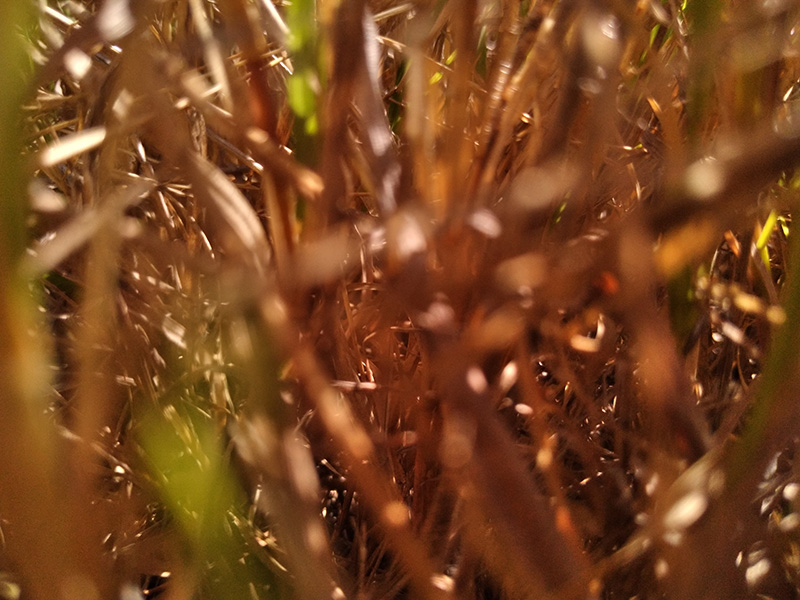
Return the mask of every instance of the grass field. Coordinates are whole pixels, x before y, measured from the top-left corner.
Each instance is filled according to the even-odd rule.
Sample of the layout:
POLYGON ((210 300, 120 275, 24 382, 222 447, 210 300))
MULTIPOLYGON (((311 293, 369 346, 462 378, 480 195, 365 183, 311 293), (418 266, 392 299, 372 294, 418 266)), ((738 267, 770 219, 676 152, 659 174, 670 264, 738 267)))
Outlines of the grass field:
POLYGON ((800 186, 800 6, 789 1, 363 0, 23 0, 0 4, 0 448, 0 600, 200 599, 219 600, 672 599, 795 598, 800 596, 800 282, 800 249, 792 221, 800 186))

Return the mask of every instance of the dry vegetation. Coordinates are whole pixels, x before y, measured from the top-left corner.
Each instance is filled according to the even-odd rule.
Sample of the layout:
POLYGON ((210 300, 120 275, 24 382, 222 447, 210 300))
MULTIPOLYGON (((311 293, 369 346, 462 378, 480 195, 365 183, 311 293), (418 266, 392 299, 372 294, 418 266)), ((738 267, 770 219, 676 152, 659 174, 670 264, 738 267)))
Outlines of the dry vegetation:
POLYGON ((793 1, 559 0, 323 0, 39 0, 0 7, 3 98, 0 102, 0 599, 371 599, 796 598, 800 589, 800 479, 795 454, 800 436, 800 284, 792 267, 800 257, 791 218, 797 195, 800 10, 793 1))

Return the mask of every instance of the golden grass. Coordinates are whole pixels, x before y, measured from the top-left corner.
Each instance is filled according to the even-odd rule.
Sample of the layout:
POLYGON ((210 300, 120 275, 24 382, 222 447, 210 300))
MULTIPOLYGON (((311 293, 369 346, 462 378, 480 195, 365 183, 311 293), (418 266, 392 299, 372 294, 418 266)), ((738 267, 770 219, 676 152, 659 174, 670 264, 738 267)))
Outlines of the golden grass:
POLYGON ((792 3, 642 2, 345 2, 49 0, 37 6, 38 27, 18 28, 23 16, 8 17, 0 35, 18 56, 10 72, 33 71, 2 104, 4 205, 0 329, 3 333, 0 483, 0 595, 38 599, 142 594, 167 598, 794 598, 798 590, 797 431, 799 286, 792 270, 800 248, 792 239, 800 138, 797 126, 797 9, 792 3))

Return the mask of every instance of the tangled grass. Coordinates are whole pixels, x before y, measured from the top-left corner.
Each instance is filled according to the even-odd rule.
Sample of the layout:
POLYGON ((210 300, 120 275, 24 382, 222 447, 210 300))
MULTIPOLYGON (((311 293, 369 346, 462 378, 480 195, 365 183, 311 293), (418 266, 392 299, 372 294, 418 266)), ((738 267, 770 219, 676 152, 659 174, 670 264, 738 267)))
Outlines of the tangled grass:
POLYGON ((798 7, 792 2, 446 0, 427 1, 45 0, 4 4, 0 34, 4 51, 1 147, 0 358, 0 594, 3 598, 426 599, 465 598, 797 598, 800 582, 800 480, 797 472, 800 290, 793 268, 799 257, 792 221, 798 189, 798 7))

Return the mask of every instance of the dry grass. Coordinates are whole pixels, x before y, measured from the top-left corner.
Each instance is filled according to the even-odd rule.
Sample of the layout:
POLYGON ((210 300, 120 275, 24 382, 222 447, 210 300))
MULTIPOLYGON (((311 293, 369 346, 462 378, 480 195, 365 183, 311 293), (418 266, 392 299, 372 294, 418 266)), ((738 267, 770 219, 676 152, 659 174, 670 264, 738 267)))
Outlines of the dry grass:
POLYGON ((12 93, 2 101, 2 234, 0 310, 2 394, 0 400, 0 597, 7 598, 352 598, 364 599, 527 598, 797 598, 800 584, 800 479, 797 472, 800 288, 792 267, 800 258, 792 222, 798 187, 798 8, 792 3, 502 1, 274 3, 269 0, 44 0, 34 9, 4 9, 1 34, 11 62, 1 80, 12 93))

